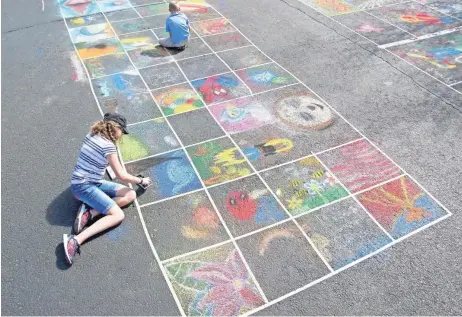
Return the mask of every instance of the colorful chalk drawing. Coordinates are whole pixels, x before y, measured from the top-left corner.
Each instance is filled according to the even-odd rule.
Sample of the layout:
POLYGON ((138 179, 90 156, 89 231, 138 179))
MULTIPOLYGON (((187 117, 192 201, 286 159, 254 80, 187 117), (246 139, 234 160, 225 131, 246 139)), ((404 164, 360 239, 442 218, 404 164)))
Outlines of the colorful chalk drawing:
POLYGON ((309 210, 323 205, 348 195, 347 191, 338 182, 324 167, 315 157, 309 157, 288 165, 279 167, 263 173, 263 177, 291 214, 296 215, 309 210))
POLYGON ((118 40, 114 38, 105 39, 91 42, 84 42, 76 43, 75 46, 79 55, 82 59, 86 59, 91 58, 117 53, 123 52, 123 49, 118 40))
POLYGON ((106 23, 102 23, 100 24, 96 24, 73 28, 69 30, 73 43, 86 42, 94 41, 108 38, 116 36, 112 30, 110 25, 106 23))
POLYGON ((366 140, 362 140, 349 144, 331 151, 320 154, 319 157, 341 182, 352 192, 357 192, 398 176, 402 174, 401 170, 392 162, 381 153, 366 140))
POLYGON ((163 1, 161 0, 129 0, 133 6, 140 6, 149 5, 157 3, 163 3, 163 1))
POLYGON ((131 8, 131 3, 127 0, 97 0, 97 3, 100 8, 102 12, 108 12, 122 10, 131 8))
POLYGON ((269 64, 249 68, 242 70, 238 70, 236 73, 247 85, 253 93, 261 92, 267 90, 287 85, 297 83, 296 79, 284 70, 275 64, 269 64))
POLYGON ((222 127, 229 133, 234 133, 246 131, 254 129, 266 124, 275 122, 275 118, 271 112, 261 103, 254 97, 249 97, 229 101, 212 106, 209 108, 214 116, 219 122, 222 127))
POLYGON ((145 86, 137 72, 133 71, 131 72, 120 73, 96 79, 92 81, 94 91, 104 112, 117 112, 123 114, 127 119, 129 123, 133 123, 162 116, 156 105, 151 95, 145 86))
POLYGON ((133 69, 133 67, 128 58, 124 52, 122 52, 84 60, 84 63, 92 79, 118 73, 129 71, 133 69))
POLYGON ((221 19, 217 19, 195 22, 191 23, 192 28, 201 36, 206 35, 210 35, 222 33, 235 31, 234 27, 230 24, 228 20, 223 18, 219 18, 221 19))
POLYGON ((135 10, 143 17, 161 14, 168 14, 169 12, 168 7, 168 3, 158 3, 160 4, 155 4, 144 6, 135 7, 135 10))
POLYGON ((220 185, 209 189, 210 194, 233 236, 239 236, 285 219, 287 215, 268 189, 257 176, 249 176, 233 182, 220 185))
POLYGON ((250 168, 246 162, 246 160, 239 152, 238 148, 234 147, 229 139, 218 139, 220 140, 211 141, 187 148, 187 150, 199 174, 206 185, 211 185, 220 183, 251 174, 250 168))
POLYGON ((106 23, 106 18, 105 20, 104 16, 100 13, 97 14, 79 17, 65 19, 70 29, 77 27, 80 27, 89 25, 106 23))
POLYGON ((115 22, 111 23, 112 26, 115 32, 119 35, 123 34, 130 33, 138 32, 150 29, 150 27, 147 22, 143 19, 141 18, 137 18, 139 19, 134 19, 130 20, 115 22))
POLYGON ((391 51, 401 57, 428 73, 448 84, 456 83, 462 81, 462 32, 458 31, 450 34, 442 35, 427 39, 411 43, 390 48, 391 51))
POLYGON ((362 208, 352 199, 348 199, 312 212, 296 219, 326 260, 331 265, 333 269, 338 269, 392 242, 392 240, 376 225, 362 208))
POLYGON ((189 84, 182 84, 166 88, 153 91, 154 97, 160 107, 165 115, 170 115, 177 114, 194 110, 203 107, 204 105, 199 96, 195 91, 189 84))
POLYGON ((350 4, 346 1, 340 0, 299 0, 302 2, 328 16, 334 16, 336 15, 349 13, 359 10, 350 4))
POLYGON ((359 195, 358 199, 380 224, 395 238, 399 238, 447 214, 434 200, 412 181, 408 176, 403 177, 359 195))
POLYGON ((149 46, 153 46, 157 45, 158 41, 154 34, 150 31, 141 31, 143 32, 139 32, 127 34, 119 36, 119 39, 122 45, 127 51, 143 47, 149 46))
POLYGON ((206 104, 216 103, 232 99, 238 98, 243 96, 250 95, 250 92, 240 80, 232 73, 227 74, 219 75, 209 77, 202 79, 191 81, 192 86, 202 95, 202 97, 206 104))
POLYGON ((100 12, 100 10, 96 3, 96 1, 92 0, 83 1, 81 0, 58 0, 59 5, 61 9, 62 15, 66 18, 70 18, 84 16, 89 15, 100 12))
POLYGON ((276 139, 269 139, 264 143, 256 145, 252 147, 244 147, 243 150, 244 155, 251 161, 255 161, 260 160, 264 161, 268 156, 287 153, 291 151, 293 147, 293 142, 289 139, 274 138, 276 139))
POLYGON ((135 175, 140 174, 149 177, 153 180, 153 185, 147 188, 144 194, 138 197, 138 201, 142 204, 151 202, 189 192, 201 188, 202 186, 191 165, 184 151, 181 150, 172 152, 130 163, 125 166, 128 172, 135 175))
POLYGON ((107 12, 104 14, 107 19, 112 23, 113 22, 132 19, 139 18, 138 14, 135 10, 130 8, 130 9, 121 10, 117 11, 107 12))
POLYGON ((125 162, 139 159, 156 154, 179 148, 180 145, 175 136, 163 118, 160 118, 136 124, 129 127, 129 134, 123 136, 119 144, 119 148, 122 154, 122 158, 125 162))
POLYGON ((243 35, 238 32, 229 32, 231 33, 220 34, 204 37, 203 40, 215 51, 221 51, 233 48, 241 47, 246 45, 250 45, 250 43, 243 35))
POLYGON ((220 14, 210 7, 202 5, 196 7, 186 6, 185 7, 185 2, 181 2, 180 4, 181 8, 181 11, 186 10, 186 12, 184 12, 187 16, 191 22, 199 21, 203 20, 207 20, 215 18, 220 18, 221 16, 220 14))
POLYGON ((133 50, 127 51, 127 53, 134 64, 138 69, 160 64, 167 63, 173 60, 173 59, 165 48, 158 46, 151 46, 147 47, 138 48, 133 50))
POLYGON ((462 3, 458 0, 420 0, 422 1, 417 1, 428 6, 445 14, 446 14, 450 15, 459 19, 462 19, 462 3))
POLYGON ((199 191, 179 197, 149 205, 141 208, 146 225, 160 259, 164 260, 205 247, 228 240, 229 236, 226 231, 205 192, 206 191, 199 191))
POLYGON ((252 280, 238 252, 229 244, 224 246, 179 259, 168 263, 164 265, 169 278, 187 316, 229 316, 240 315, 265 303, 252 280))
POLYGON ((382 19, 415 35, 419 36, 436 32, 453 28, 462 25, 462 22, 444 14, 414 2, 409 2, 407 3, 374 9, 369 12, 382 19))
POLYGON ((406 0, 347 0, 347 2, 359 9, 361 10, 365 10, 372 9, 378 7, 380 7, 396 4, 408 1, 406 0))

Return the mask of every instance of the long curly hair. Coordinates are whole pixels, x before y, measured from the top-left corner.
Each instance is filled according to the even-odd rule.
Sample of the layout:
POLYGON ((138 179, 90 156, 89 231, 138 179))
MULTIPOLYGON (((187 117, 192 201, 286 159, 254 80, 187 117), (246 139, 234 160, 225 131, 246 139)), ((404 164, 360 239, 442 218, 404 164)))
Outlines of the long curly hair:
POLYGON ((115 136, 115 128, 118 127, 118 124, 112 121, 99 120, 101 121, 97 121, 91 126, 90 131, 91 136, 98 134, 106 139, 111 141, 115 144, 116 144, 118 140, 115 136))

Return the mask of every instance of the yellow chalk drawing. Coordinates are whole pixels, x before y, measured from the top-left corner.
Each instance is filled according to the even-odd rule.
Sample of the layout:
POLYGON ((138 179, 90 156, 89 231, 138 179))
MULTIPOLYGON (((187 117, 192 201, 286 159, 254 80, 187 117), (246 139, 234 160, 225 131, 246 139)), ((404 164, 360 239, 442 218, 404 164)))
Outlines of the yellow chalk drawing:
POLYGON ((295 196, 294 195, 291 199, 287 200, 288 205, 288 209, 292 210, 297 209, 301 207, 303 203, 303 200, 295 196))
POLYGON ((306 158, 305 158, 300 161, 300 163, 301 165, 314 166, 320 165, 319 161, 313 156, 311 156, 306 158))
POLYGON ((240 155, 239 154, 238 150, 235 146, 234 148, 230 148, 223 151, 215 155, 214 159, 215 163, 215 164, 219 164, 223 166, 224 167, 241 164, 246 162, 245 158, 239 159, 236 157, 240 155))

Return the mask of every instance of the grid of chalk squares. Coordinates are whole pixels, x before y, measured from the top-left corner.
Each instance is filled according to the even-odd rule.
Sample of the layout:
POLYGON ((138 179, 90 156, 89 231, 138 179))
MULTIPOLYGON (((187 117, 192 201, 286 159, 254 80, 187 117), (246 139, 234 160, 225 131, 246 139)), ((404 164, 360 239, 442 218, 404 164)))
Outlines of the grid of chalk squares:
POLYGON ((134 121, 120 147, 128 172, 152 177, 155 183, 138 198, 148 230, 184 311, 188 314, 234 315, 244 313, 284 294, 324 276, 372 253, 446 215, 446 211, 423 189, 371 144, 353 133, 339 144, 325 143, 326 148, 314 147, 322 154, 297 157, 287 155, 291 150, 290 132, 277 132, 290 118, 272 118, 267 104, 283 101, 286 108, 295 107, 294 114, 311 118, 309 124, 296 119, 299 137, 317 137, 323 144, 325 129, 342 119, 332 116, 325 118, 327 106, 306 92, 296 91, 289 101, 264 91, 297 84, 296 79, 261 53, 226 20, 212 10, 191 14, 194 38, 184 53, 165 50, 156 46, 166 12, 166 3, 154 0, 98 1, 98 6, 87 9, 94 15, 77 20, 70 7, 64 11, 73 41, 89 73, 99 101, 110 111, 120 111, 134 121), (259 130, 270 131, 271 139, 256 140, 259 130), (252 99, 251 94, 256 92, 268 97, 252 99), (253 137, 242 135, 242 131, 252 131, 253 137), (298 253, 290 252, 296 246, 298 253), (308 126, 307 132, 299 131, 308 126))

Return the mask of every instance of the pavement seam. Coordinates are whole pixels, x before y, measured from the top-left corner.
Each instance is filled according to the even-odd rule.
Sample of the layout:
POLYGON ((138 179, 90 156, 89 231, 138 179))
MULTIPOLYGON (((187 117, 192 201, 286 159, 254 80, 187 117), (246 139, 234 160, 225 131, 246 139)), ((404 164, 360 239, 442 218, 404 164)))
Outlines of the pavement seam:
POLYGON ((63 21, 63 18, 59 18, 61 19, 49 21, 44 23, 41 23, 33 25, 22 27, 7 31, 0 33, 3 35, 11 33, 22 30, 38 26, 40 26, 63 21))

